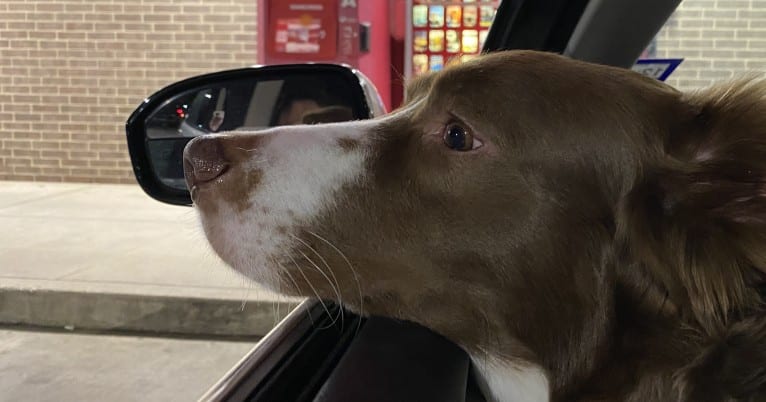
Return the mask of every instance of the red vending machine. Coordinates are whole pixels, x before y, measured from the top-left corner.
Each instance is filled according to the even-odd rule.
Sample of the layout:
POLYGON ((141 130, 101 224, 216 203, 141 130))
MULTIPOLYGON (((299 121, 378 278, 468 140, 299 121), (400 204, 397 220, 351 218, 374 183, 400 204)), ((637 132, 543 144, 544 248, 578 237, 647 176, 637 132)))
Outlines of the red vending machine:
POLYGON ((307 62, 321 62, 346 64, 359 69, 373 81, 386 105, 390 104, 389 2, 380 0, 258 0, 258 54, 259 64, 285 64, 307 62))
POLYGON ((259 21, 259 60, 265 64, 281 64, 311 61, 316 62, 337 62, 350 64, 355 63, 359 52, 359 23, 357 1, 331 0, 259 0, 258 17, 259 21))
POLYGON ((261 64, 280 64, 310 62, 344 63, 357 68, 371 79, 389 110, 402 104, 404 82, 425 71, 438 70, 453 60, 465 60, 478 55, 500 2, 498 0, 258 0, 258 59, 261 64))
POLYGON ((410 78, 429 71, 436 71, 453 62, 464 61, 477 56, 480 52, 486 38, 500 2, 496 0, 483 1, 479 0, 464 0, 460 1, 448 0, 437 1, 433 0, 409 0, 408 5, 404 68, 406 78, 410 78))

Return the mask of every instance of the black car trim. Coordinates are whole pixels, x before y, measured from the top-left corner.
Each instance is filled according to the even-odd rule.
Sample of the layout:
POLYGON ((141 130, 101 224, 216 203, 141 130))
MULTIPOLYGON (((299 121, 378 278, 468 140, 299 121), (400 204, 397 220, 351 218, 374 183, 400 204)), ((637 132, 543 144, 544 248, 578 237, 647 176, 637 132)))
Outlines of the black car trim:
POLYGON ((630 68, 677 7, 682 0, 504 0, 498 9, 495 20, 507 22, 492 25, 483 49, 484 53, 503 50, 526 49, 560 53, 575 59, 596 63, 626 68, 630 68))
MULTIPOLYGON (((347 349, 360 327, 364 325, 364 320, 351 313, 342 311, 339 306, 327 303, 325 307, 313 310, 313 318, 309 317, 304 319, 314 320, 308 332, 268 375, 253 388, 244 400, 251 402, 291 401, 296 402, 310 402, 323 383, 331 373, 337 362, 347 349), (341 321, 340 314, 345 315, 341 321)), ((238 401, 240 398, 234 398, 229 401, 238 401)))
POLYGON ((646 0, 616 1, 592 0, 571 38, 564 54, 575 59, 626 68, 632 67, 635 62, 680 3, 680 0, 646 0))
MULTIPOLYGON (((376 317, 371 317, 366 323, 321 389, 313 402, 352 402, 356 401, 375 402, 406 401, 431 402, 464 402, 469 388, 469 375, 470 359, 462 349, 443 337, 421 326, 412 323, 376 317)), ((484 399, 475 395, 471 400, 476 401, 484 399)))
POLYGON ((506 23, 492 24, 483 48, 484 53, 503 50, 524 49, 562 53, 565 49, 570 38, 588 3, 588 0, 505 0, 500 5, 496 14, 495 21, 502 21, 506 23))
POLYGON ((305 337, 305 333, 311 328, 311 321, 306 317, 318 313, 321 308, 317 302, 312 300, 306 300, 293 310, 268 333, 231 369, 198 400, 203 401, 218 401, 235 400, 238 395, 240 400, 251 393, 253 388, 279 365, 290 351, 305 337))

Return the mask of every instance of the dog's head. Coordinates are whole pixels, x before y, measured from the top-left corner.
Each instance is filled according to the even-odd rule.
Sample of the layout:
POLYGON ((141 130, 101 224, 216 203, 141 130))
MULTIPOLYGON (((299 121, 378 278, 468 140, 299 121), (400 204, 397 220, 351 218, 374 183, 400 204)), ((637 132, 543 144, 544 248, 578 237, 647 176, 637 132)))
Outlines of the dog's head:
MULTIPOLYGON (((617 298, 634 300, 636 308, 684 318, 710 330, 726 321, 728 314, 755 306, 766 266, 766 88, 762 83, 748 82, 688 95, 629 71, 573 61, 554 55, 532 52, 509 52, 489 55, 419 79, 410 86, 407 104, 385 117, 367 121, 276 128, 261 132, 196 137, 184 153, 188 181, 209 242, 226 262, 245 275, 285 293, 338 300, 359 311, 415 321, 444 334, 468 349, 536 360, 551 370, 562 353, 591 355, 571 357, 572 365, 595 365, 593 347, 610 334, 617 298)), ((566 378, 579 370, 574 366, 560 369, 566 378)))

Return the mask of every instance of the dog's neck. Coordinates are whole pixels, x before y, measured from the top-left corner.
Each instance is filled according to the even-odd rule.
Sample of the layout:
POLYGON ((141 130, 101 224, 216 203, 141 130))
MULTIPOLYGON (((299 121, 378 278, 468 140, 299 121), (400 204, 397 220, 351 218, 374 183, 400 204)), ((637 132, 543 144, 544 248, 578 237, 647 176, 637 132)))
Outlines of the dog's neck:
MULTIPOLYGON (((638 277, 618 278, 615 266, 611 265, 596 271, 596 277, 604 281, 602 291, 585 302, 564 306, 549 306, 533 305, 525 306, 527 323, 508 323, 499 316, 490 316, 488 320, 494 324, 488 327, 487 342, 480 346, 464 345, 474 363, 478 382, 487 397, 499 401, 556 401, 631 400, 631 395, 645 396, 651 393, 657 394, 657 401, 665 400, 675 392, 674 376, 700 354, 698 347, 683 338, 690 336, 672 304, 666 300, 662 291, 648 283, 644 287, 638 277), (501 328, 516 328, 517 333, 504 332, 501 328)), ((632 275, 640 275, 639 270, 622 267, 632 275)))
POLYGON ((596 337, 604 340, 589 344, 581 339, 585 334, 559 334, 560 344, 546 352, 532 351, 538 357, 529 359, 497 358, 509 354, 500 350, 469 352, 474 365, 476 379, 488 401, 520 401, 524 402, 553 401, 632 400, 630 395, 640 395, 639 400, 647 401, 652 399, 641 399, 649 392, 657 395, 657 402, 667 400, 669 395, 676 393, 673 376, 683 367, 691 363, 692 354, 677 336, 683 331, 680 325, 673 326, 670 321, 648 322, 656 319, 649 316, 642 317, 619 309, 614 313, 626 315, 622 317, 615 317, 616 322, 603 330, 607 336, 596 337), (578 344, 582 346, 583 350, 573 350, 578 344))

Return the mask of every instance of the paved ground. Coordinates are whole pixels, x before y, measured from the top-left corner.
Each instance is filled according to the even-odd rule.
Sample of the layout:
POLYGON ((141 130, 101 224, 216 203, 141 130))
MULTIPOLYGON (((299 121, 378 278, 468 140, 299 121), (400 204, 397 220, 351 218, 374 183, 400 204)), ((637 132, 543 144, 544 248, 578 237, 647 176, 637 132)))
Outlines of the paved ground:
POLYGON ((260 296, 258 291, 248 292, 244 281, 220 262, 205 241, 192 208, 166 205, 151 199, 136 185, 104 185, 0 182, 0 264, 0 281, 44 285, 48 288, 72 290, 106 290, 145 295, 167 295, 242 299, 260 296))
POLYGON ((33 401, 38 402, 103 401, 117 402, 128 401, 194 401, 220 378, 252 347, 253 343, 221 342, 116 336, 86 335, 0 330, 0 401, 33 401))
POLYGON ((167 205, 151 199, 136 185, 104 185, 15 182, 0 182, 0 320, 0 324, 17 324, 109 330, 126 330, 225 335, 264 335, 294 302, 266 291, 240 277, 222 263, 207 245, 192 208, 167 205))
POLYGON ((292 302, 250 284, 224 266, 211 251, 200 230, 192 208, 165 205, 147 197, 137 185, 48 184, 50 183, 0 182, 0 327, 0 363, 0 401, 194 401, 250 350, 258 336, 266 333, 287 311, 292 302), (175 334, 220 340, 186 340, 145 336, 175 334), (230 335, 249 342, 219 341, 230 335), (105 331, 113 335, 87 335, 88 331, 105 331), (27 330, 8 330, 9 323, 27 330), (28 330, 49 328, 59 332, 28 330))

